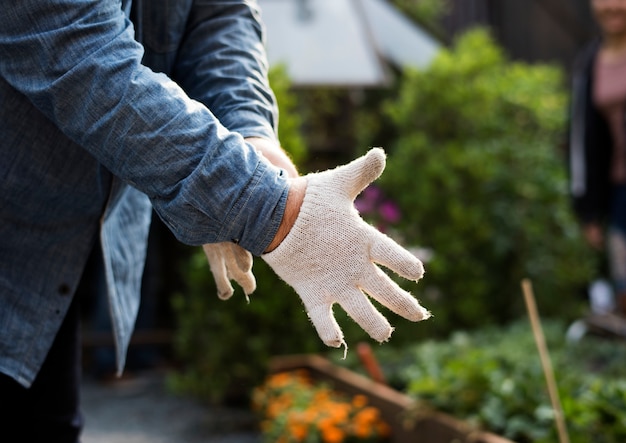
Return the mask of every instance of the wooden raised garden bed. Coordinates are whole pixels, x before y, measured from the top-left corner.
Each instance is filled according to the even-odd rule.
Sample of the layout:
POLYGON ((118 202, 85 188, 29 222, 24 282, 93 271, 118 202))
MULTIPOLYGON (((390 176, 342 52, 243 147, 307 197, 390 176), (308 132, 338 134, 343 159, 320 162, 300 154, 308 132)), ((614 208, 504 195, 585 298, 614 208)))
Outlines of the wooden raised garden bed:
POLYGON ((477 430, 461 420, 446 414, 434 411, 423 411, 416 408, 416 402, 410 397, 387 386, 345 368, 339 367, 326 359, 316 355, 293 355, 273 358, 270 362, 270 372, 274 373, 299 369, 306 369, 313 379, 328 383, 335 389, 350 395, 362 394, 367 396, 371 405, 379 409, 384 419, 392 428, 392 443, 513 443, 512 441, 491 433, 477 430))

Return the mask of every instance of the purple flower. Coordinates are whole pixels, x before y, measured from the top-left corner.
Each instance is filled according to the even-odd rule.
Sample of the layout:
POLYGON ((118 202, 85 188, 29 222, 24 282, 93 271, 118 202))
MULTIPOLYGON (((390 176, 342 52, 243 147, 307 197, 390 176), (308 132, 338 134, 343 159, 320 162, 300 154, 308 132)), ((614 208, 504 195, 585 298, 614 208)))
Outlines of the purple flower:
POLYGON ((397 223, 401 218, 401 212, 398 206, 393 202, 389 200, 386 200, 379 205, 379 214, 383 220, 389 223, 397 223))
POLYGON ((356 209, 362 214, 370 214, 374 213, 379 200, 382 196, 382 191, 377 187, 373 185, 368 186, 354 202, 356 209))
POLYGON ((362 194, 364 198, 370 201, 375 202, 379 201, 383 196, 383 192, 382 191, 378 186, 374 185, 371 185, 366 188, 365 189, 362 194))
POLYGON ((355 199, 354 204, 359 213, 363 215, 372 214, 370 213, 374 212, 375 204, 373 201, 368 200, 364 198, 358 197, 360 198, 355 199))
POLYGON ((357 199, 355 199, 354 205, 361 215, 368 218, 370 222, 380 230, 384 232, 387 225, 397 223, 401 218, 401 213, 400 209, 396 203, 390 199, 386 199, 382 189, 375 185, 371 185, 365 188, 357 199))

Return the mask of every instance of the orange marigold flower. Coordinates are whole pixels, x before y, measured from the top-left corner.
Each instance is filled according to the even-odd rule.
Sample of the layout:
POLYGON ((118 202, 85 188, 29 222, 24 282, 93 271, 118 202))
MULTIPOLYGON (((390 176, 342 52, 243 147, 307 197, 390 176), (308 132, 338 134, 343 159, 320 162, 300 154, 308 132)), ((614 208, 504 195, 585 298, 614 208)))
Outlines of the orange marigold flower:
POLYGON ((366 406, 368 402, 367 396, 360 394, 353 396, 352 403, 352 405, 356 408, 360 409, 366 406))
POLYGON ((283 386, 287 384, 291 381, 292 377, 290 373, 286 372, 280 372, 282 373, 277 373, 269 377, 267 384, 271 386, 275 386, 278 387, 283 386))
POLYGON ((372 422, 376 421, 379 417, 379 410, 373 407, 366 407, 361 410, 358 414, 361 420, 366 421, 371 423, 372 422))
POLYGON ((330 428, 334 426, 335 422, 332 416, 327 415, 322 417, 317 421, 317 427, 320 431, 324 432, 324 430, 330 428))
POLYGON ((347 420, 349 416, 350 409, 350 405, 346 403, 333 403, 329 405, 327 409, 329 413, 333 418, 335 422, 343 422, 347 420))
POLYGON ((391 429, 389 425, 385 422, 383 421, 379 421, 376 425, 376 430, 378 434, 379 435, 383 437, 388 437, 391 433, 391 429))
POLYGON ((325 402, 329 401, 331 394, 329 390, 325 389, 320 389, 314 393, 313 400, 314 402, 319 403, 325 402))
POLYGON ((305 370, 275 374, 267 378, 265 383, 253 391, 253 402, 263 414, 261 430, 267 437, 278 443, 297 443, 307 441, 319 443, 341 443, 348 439, 368 439, 387 436, 391 433, 389 426, 381 420, 379 410, 368 405, 368 398, 362 394, 351 397, 336 392, 327 384, 322 383, 314 384, 305 370))
POLYGON ((361 438, 365 438, 370 436, 375 433, 375 426, 377 421, 379 417, 379 411, 372 407, 366 407, 357 413, 354 417, 354 432, 357 437, 361 438))
POLYGON ((355 423, 353 427, 353 434, 357 437, 361 439, 364 439, 369 437, 373 435, 372 429, 369 425, 361 423, 355 423))
POLYGON ((324 443, 342 443, 345 438, 344 432, 340 429, 334 426, 329 426, 322 429, 322 438, 324 443))
POLYGON ((288 429, 289 434, 298 442, 303 442, 308 434, 308 427, 305 423, 298 422, 289 424, 288 429))

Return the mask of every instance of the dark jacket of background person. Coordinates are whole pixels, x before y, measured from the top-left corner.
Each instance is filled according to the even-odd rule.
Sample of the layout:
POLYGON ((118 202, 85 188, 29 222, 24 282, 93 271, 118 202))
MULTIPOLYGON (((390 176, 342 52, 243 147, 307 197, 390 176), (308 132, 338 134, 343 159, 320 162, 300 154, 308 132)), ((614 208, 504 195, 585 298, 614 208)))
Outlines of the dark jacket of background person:
POLYGON ((594 61, 599 49, 599 41, 594 41, 582 50, 576 61, 573 69, 572 90, 568 153, 570 184, 570 190, 576 215, 584 223, 595 222, 602 223, 608 214, 611 194, 610 168, 612 145, 612 138, 609 127, 599 110, 594 106, 592 98, 593 71, 594 61))

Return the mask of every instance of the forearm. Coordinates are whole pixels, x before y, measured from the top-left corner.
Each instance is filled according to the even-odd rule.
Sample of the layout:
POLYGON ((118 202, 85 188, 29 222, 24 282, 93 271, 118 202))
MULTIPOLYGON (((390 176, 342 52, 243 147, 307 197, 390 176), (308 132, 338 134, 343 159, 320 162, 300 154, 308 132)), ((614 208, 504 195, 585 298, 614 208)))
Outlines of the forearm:
POLYGON ((228 130, 241 133, 254 148, 274 165, 285 170, 290 177, 297 177, 298 173, 294 164, 279 144, 276 134, 278 111, 275 98, 269 84, 267 58, 264 46, 264 32, 256 3, 248 0, 237 0, 226 3, 220 0, 197 2, 193 4, 187 28, 187 36, 179 51, 173 77, 191 97, 205 104, 228 130))
POLYGON ((300 209, 302 205, 306 191, 306 179, 302 178, 298 178, 290 181, 290 186, 285 209, 283 217, 277 232, 272 241, 264 252, 269 253, 279 246, 290 231, 294 224, 299 214, 300 209))
POLYGON ((67 136, 86 149, 112 172, 149 196, 159 214, 180 240, 191 245, 227 240, 237 240, 244 247, 258 254, 263 252, 280 223, 286 199, 287 183, 277 170, 264 164, 259 155, 247 146, 240 135, 229 131, 201 104, 192 100, 172 81, 141 66, 142 48, 134 41, 132 30, 116 1, 25 0, 18 2, 4 2, 0 22, 0 75, 32 103, 67 136))
POLYGON ((286 202, 285 211, 277 232, 270 244, 264 252, 270 252, 278 246, 290 231, 298 215, 306 190, 306 179, 300 178, 297 169, 287 154, 278 144, 258 137, 248 138, 245 140, 250 143, 266 158, 274 165, 285 170, 290 178, 288 196, 286 202))
POLYGON ((173 77, 191 97, 205 104, 225 127, 246 137, 261 137, 275 142, 278 117, 278 111, 275 98, 269 84, 267 58, 264 45, 264 31, 256 2, 249 0, 214 1, 205 0, 194 2, 187 27, 186 38, 179 51, 173 77))
POLYGON ((278 246, 290 231, 298 215, 304 196, 306 189, 306 180, 299 177, 297 169, 285 151, 276 143, 257 137, 252 138, 247 138, 246 141, 253 145, 257 150, 275 166, 285 170, 290 178, 289 183, 289 190, 285 208, 284 214, 275 236, 270 244, 264 252, 270 252, 278 246))

